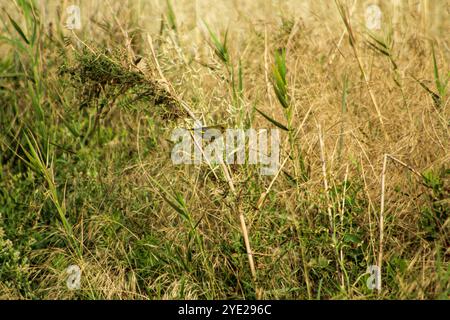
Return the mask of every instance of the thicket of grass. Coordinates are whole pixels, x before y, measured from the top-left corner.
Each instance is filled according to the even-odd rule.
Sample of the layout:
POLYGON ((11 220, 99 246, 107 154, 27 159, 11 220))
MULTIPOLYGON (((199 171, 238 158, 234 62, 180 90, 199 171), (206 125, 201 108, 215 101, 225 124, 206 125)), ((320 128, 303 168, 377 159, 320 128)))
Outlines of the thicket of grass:
POLYGON ((200 298, 291 299, 447 299, 450 292, 450 204, 449 21, 446 1, 420 1, 419 9, 406 3, 396 10, 389 1, 379 1, 384 13, 382 31, 365 31, 363 20, 364 6, 341 1, 233 2, 223 1, 201 5, 199 1, 93 1, 81 6, 83 30, 65 30, 65 2, 19 0, 2 4, 0 46, 0 298, 53 299, 196 299, 200 298), (170 159, 172 128, 193 126, 198 119, 208 126, 281 129, 282 134, 281 171, 275 176, 261 176, 256 165, 173 165, 170 159), (75 263, 82 269, 81 290, 66 289, 66 268, 75 263), (382 291, 369 291, 366 282, 370 264, 382 267, 382 291))

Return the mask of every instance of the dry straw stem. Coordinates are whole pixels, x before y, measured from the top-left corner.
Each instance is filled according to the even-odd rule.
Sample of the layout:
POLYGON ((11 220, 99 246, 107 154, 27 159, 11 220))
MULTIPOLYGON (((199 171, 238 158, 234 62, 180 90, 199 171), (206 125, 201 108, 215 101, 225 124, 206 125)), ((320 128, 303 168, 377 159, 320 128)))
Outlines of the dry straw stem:
POLYGON ((384 215, 385 193, 385 178, 387 166, 387 160, 389 155, 385 154, 383 160, 383 165, 381 179, 381 195, 380 206, 379 229, 379 246, 378 263, 379 271, 377 274, 377 283, 380 285, 376 288, 380 291, 382 286, 382 282, 381 276, 382 272, 383 252, 384 230, 384 215))
POLYGON ((382 275, 383 254, 384 232, 385 201, 385 184, 387 167, 388 159, 390 159, 398 163, 412 172, 420 178, 424 177, 419 172, 412 167, 400 160, 389 154, 384 154, 383 160, 383 164, 381 178, 381 194, 380 205, 379 228, 379 245, 378 262, 379 272, 377 275, 378 279, 377 280, 379 284, 378 290, 381 290, 382 284, 381 273, 382 275))
POLYGON ((153 41, 150 35, 148 34, 147 36, 147 40, 151 50, 152 56, 153 59, 158 72, 161 79, 167 86, 169 88, 169 92, 175 97, 176 97, 180 104, 187 113, 194 121, 198 121, 198 120, 193 112, 189 107, 184 101, 185 100, 180 99, 175 90, 171 84, 166 78, 163 73, 156 55, 153 45, 153 41))
POLYGON ((265 35, 264 42, 264 69, 265 73, 266 91, 269 101, 270 109, 273 110, 273 104, 271 92, 272 92, 271 87, 271 85, 269 77, 269 73, 268 52, 268 41, 267 30, 267 26, 265 26, 264 35, 265 35))
MULTIPOLYGON (((341 215, 340 218, 341 228, 341 232, 344 232, 343 227, 344 229, 344 220, 346 197, 347 185, 349 170, 349 166, 347 163, 344 179, 344 187, 342 197, 341 215)), ((344 276, 345 271, 344 266, 344 256, 343 249, 341 246, 340 251, 340 263, 342 270, 343 268, 344 273, 341 274, 341 284, 343 288, 345 287, 344 276)))
POLYGON ((356 41, 350 19, 350 15, 347 8, 342 4, 340 0, 335 0, 337 6, 341 17, 344 23, 346 28, 349 35, 350 44, 352 48, 354 56, 357 60, 360 71, 363 76, 365 84, 369 93, 372 102, 375 108, 385 139, 389 141, 389 137, 386 131, 380 109, 372 89, 370 83, 370 81, 364 68, 356 45, 356 41))
MULTIPOLYGON (((344 30, 342 32, 338 42, 336 45, 334 50, 329 59, 328 64, 329 65, 331 65, 333 62, 337 54, 340 50, 341 45, 346 33, 346 29, 344 26, 344 30)), ((351 18, 353 14, 357 1, 358 0, 355 0, 350 10, 349 17, 351 18)))

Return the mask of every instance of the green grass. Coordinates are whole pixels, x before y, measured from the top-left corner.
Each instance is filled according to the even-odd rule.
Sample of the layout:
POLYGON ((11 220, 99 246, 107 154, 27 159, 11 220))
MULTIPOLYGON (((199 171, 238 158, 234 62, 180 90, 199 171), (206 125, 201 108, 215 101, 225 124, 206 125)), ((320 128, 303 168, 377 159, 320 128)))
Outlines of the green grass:
POLYGON ((80 31, 67 30, 52 1, 44 5, 28 0, 15 0, 0 11, 0 223, 0 299, 444 299, 450 296, 450 149, 448 77, 448 20, 434 16, 433 25, 418 31, 414 23, 421 13, 407 6, 400 13, 405 24, 395 27, 386 19, 383 31, 368 34, 360 25, 361 7, 353 13, 339 1, 329 7, 310 1, 315 14, 301 20, 288 6, 296 3, 288 0, 278 7, 253 3, 233 4, 223 1, 224 7, 193 13, 190 1, 131 1, 97 10, 88 3, 81 7, 83 27, 80 31), (172 128, 192 128, 195 119, 201 119, 204 126, 281 129, 281 169, 277 176, 261 177, 257 166, 207 164, 174 166, 170 160, 172 128), (378 264, 382 248, 382 291, 367 289, 367 266, 378 264), (81 267, 81 290, 68 291, 66 268, 74 263, 81 267), (384 188, 380 188, 384 156, 387 160, 384 188), (232 23, 225 19, 226 14, 234 19, 232 23))

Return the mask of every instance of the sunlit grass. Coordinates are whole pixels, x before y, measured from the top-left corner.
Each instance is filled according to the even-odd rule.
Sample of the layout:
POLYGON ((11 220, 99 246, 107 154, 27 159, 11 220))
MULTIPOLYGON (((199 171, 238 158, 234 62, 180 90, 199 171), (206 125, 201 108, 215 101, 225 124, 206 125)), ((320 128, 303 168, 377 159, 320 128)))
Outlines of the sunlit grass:
POLYGON ((396 7, 389 1, 379 1, 383 13, 382 30, 366 30, 363 4, 352 6, 346 2, 288 1, 209 2, 180 0, 102 1, 82 2, 82 30, 65 29, 67 14, 59 1, 16 0, 4 6, 0 35, 0 279, 0 298, 53 299, 218 299, 447 299, 450 288, 450 211, 449 48, 449 21, 445 16, 445 1, 420 1, 419 6, 396 7), (174 166, 170 157, 172 128, 192 128, 199 123, 208 128, 279 128, 282 137, 280 169, 275 176, 260 176, 258 166, 210 164, 174 166), (81 290, 67 290, 65 269, 74 263, 82 269, 81 290), (370 264, 382 266, 382 291, 371 291, 366 284, 370 264))

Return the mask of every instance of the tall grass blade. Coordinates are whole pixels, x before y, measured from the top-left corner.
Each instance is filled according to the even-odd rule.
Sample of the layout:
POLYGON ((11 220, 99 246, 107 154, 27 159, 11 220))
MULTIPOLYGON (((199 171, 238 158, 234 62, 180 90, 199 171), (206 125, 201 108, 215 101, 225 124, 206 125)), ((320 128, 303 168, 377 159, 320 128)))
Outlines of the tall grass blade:
POLYGON ((30 43, 25 34, 21 28, 9 14, 7 12, 7 15, 14 28, 18 33, 24 41, 25 43, 29 45, 30 43))
POLYGON ((262 111, 255 107, 255 110, 259 113, 270 122, 279 128, 285 131, 289 131, 289 130, 286 126, 275 120, 266 114, 262 111))

